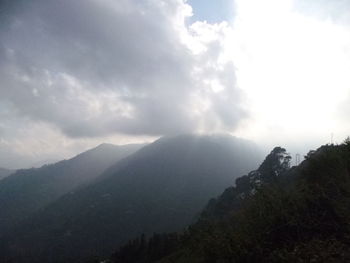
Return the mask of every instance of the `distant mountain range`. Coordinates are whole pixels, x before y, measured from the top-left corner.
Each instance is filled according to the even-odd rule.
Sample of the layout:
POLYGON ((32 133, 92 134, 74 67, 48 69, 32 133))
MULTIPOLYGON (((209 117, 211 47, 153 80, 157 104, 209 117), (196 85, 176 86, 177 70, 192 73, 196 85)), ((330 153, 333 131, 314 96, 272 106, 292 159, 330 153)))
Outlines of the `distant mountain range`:
POLYGON ((23 221, 39 209, 44 207, 61 196, 67 193, 73 189, 89 182, 97 177, 109 167, 113 164, 139 149, 142 145, 133 145, 117 146, 109 144, 102 144, 102 145, 78 155, 74 158, 38 168, 26 169, 18 170, 13 174, 0 181, 0 235, 13 226, 23 221))
POLYGON ((0 168, 0 180, 10 175, 16 171, 14 170, 6 169, 4 168, 0 168))
MULTIPOLYGON (((47 203, 37 212, 2 238, 0 249, 4 252, 1 260, 14 260, 14 262, 83 262, 96 256, 107 256, 120 244, 143 233, 150 235, 155 232, 167 232, 180 230, 185 226, 193 222, 210 198, 219 194, 223 189, 232 184, 237 177, 247 172, 257 165, 261 159, 261 155, 256 146, 252 143, 226 135, 200 136, 189 135, 183 135, 172 137, 162 138, 117 162, 99 176, 88 176, 94 179, 87 185, 74 188, 71 183, 69 192, 55 201, 47 203)), ((46 181, 47 176, 43 176, 41 180, 46 181)), ((0 184, 0 194, 2 188, 0 184)))

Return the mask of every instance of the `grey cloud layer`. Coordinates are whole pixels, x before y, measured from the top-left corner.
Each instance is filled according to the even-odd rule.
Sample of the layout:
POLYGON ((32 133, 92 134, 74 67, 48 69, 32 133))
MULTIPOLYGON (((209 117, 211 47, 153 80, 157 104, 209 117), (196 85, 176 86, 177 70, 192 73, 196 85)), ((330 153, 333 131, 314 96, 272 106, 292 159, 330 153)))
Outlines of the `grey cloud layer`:
POLYGON ((188 44, 183 43, 182 35, 186 35, 196 41, 195 36, 191 35, 185 25, 185 9, 189 7, 180 0, 146 0, 142 1, 132 0, 90 0, 70 1, 37 0, 24 3, 9 15, 6 25, 1 28, 0 37, 0 100, 3 119, 25 118, 34 122, 45 122, 53 124, 70 137, 91 137, 119 133, 142 135, 162 135, 181 132, 220 129, 233 130, 245 115, 240 106, 241 97, 235 83, 234 68, 231 62, 218 63, 222 47, 218 38, 206 43, 205 51, 195 54, 188 44), (210 80, 214 80, 225 88, 217 92, 211 87, 210 80))

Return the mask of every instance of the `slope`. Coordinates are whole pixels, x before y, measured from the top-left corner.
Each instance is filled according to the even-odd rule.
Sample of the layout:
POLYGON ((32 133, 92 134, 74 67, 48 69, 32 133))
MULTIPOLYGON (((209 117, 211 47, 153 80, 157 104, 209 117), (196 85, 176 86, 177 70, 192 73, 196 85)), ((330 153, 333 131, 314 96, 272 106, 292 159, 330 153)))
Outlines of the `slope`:
POLYGON ((45 206, 76 187, 88 182, 100 175, 106 169, 117 161, 129 155, 141 147, 140 145, 132 145, 118 146, 107 144, 103 144, 95 148, 80 154, 71 159, 62 161, 51 165, 45 165, 41 168, 37 168, 18 170, 13 174, 0 181, 0 205, 1 209, 0 218, 0 236, 11 227, 27 218, 39 209, 45 206))
POLYGON ((306 156, 306 160, 297 167, 285 169, 282 162, 277 166, 266 160, 258 170, 252 172, 236 181, 236 186, 229 188, 206 208, 200 220, 191 226, 182 234, 160 235, 154 236, 148 241, 139 238, 129 242, 116 251, 110 262, 117 263, 150 263, 154 262, 163 263, 170 263, 192 262, 196 263, 217 262, 332 262, 350 262, 350 140, 346 140, 343 144, 322 146, 316 151, 312 151, 306 156), (271 171, 277 171, 273 177, 267 176, 262 171, 263 166, 271 171), (242 179, 246 182, 251 182, 242 187, 242 179))
POLYGON ((0 168, 0 180, 10 175, 15 172, 15 170, 11 170, 3 168, 0 168))
POLYGON ((65 196, 39 213, 29 222, 16 232, 7 244, 16 262, 81 262, 94 255, 100 256, 110 254, 116 245, 144 233, 176 231, 191 223, 196 215, 205 205, 209 197, 219 194, 222 189, 233 182, 234 178, 255 166, 260 156, 255 145, 226 135, 210 136, 183 135, 169 138, 163 138, 147 146, 106 171, 96 182, 80 190, 65 196))

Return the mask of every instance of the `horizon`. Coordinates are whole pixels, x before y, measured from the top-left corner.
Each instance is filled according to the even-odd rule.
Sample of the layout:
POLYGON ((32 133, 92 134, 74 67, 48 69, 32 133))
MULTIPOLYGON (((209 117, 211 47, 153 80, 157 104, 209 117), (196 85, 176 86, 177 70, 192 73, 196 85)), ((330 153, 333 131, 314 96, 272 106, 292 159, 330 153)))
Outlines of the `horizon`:
POLYGON ((15 169, 24 168, 54 160, 67 159, 103 143, 118 145, 151 142, 161 137, 186 133, 225 133, 254 142, 267 153, 275 146, 285 147, 293 157, 298 153, 303 156, 309 151, 330 143, 341 143, 349 135, 350 91, 350 14, 350 3, 343 0, 332 1, 270 0, 262 2, 258 0, 221 0, 217 2, 197 0, 87 1, 53 1, 36 0, 30 1, 4 1, 0 7, 0 111, 0 167, 15 169))
POLYGON ((231 136, 232 138, 251 143, 256 145, 256 152, 261 154, 262 159, 260 161, 261 164, 264 160, 264 156, 266 156, 276 147, 283 147, 291 157, 290 166, 296 166, 306 158, 304 158, 310 151, 314 151, 325 145, 339 145, 343 144, 345 140, 350 137, 343 138, 345 139, 340 142, 330 142, 323 144, 317 146, 317 147, 310 149, 305 152, 292 152, 290 151, 282 145, 275 145, 268 148, 264 148, 260 146, 253 141, 242 138, 226 133, 181 133, 181 134, 162 136, 151 141, 135 143, 134 142, 122 144, 118 144, 107 142, 103 142, 96 145, 73 154, 63 159, 59 159, 55 160, 54 159, 48 160, 42 160, 38 162, 31 165, 32 166, 13 168, 15 167, 4 167, 0 166, 0 169, 12 170, 19 170, 26 169, 39 168, 48 165, 52 165, 62 161, 70 160, 84 153, 98 148, 105 145, 111 146, 115 146, 119 147, 135 145, 142 145, 142 147, 134 153, 136 153, 144 147, 164 138, 173 138, 183 136, 211 137, 226 136, 231 136), (295 163, 298 158, 298 164, 295 163), (298 155, 298 157, 295 156, 298 155))

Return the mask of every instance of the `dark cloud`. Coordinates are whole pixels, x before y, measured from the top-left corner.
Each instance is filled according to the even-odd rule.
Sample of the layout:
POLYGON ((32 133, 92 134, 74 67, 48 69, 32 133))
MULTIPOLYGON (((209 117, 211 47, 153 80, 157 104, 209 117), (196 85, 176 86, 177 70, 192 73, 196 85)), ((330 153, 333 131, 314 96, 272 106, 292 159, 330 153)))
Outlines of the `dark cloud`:
POLYGON ((205 43, 204 51, 195 53, 191 46, 191 41, 198 41, 195 35, 189 32, 185 25, 185 21, 188 14, 188 6, 179 0, 162 1, 158 0, 121 0, 117 1, 105 0, 99 1, 95 0, 73 1, 36 0, 20 2, 18 9, 8 8, 7 24, 2 27, 0 34, 0 103, 9 110, 4 117, 8 119, 25 118, 34 122, 45 122, 53 124, 70 137, 91 137, 119 133, 141 135, 161 135, 208 128, 234 129, 244 114, 239 104, 240 95, 235 83, 234 67, 231 62, 219 62, 222 46, 219 38, 205 43), (213 90, 209 80, 214 80, 224 88, 218 92, 213 90))

